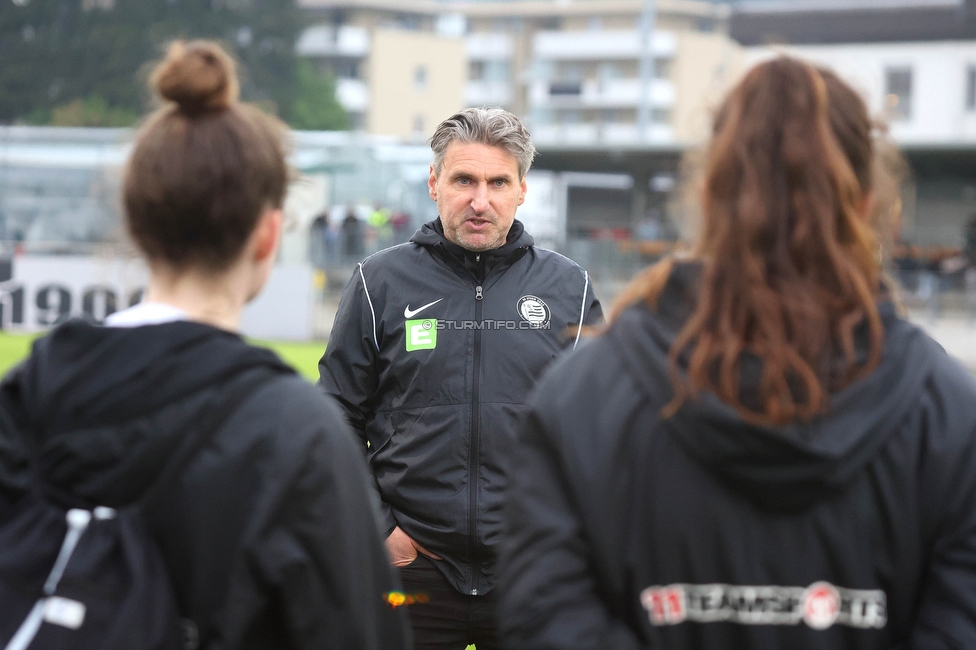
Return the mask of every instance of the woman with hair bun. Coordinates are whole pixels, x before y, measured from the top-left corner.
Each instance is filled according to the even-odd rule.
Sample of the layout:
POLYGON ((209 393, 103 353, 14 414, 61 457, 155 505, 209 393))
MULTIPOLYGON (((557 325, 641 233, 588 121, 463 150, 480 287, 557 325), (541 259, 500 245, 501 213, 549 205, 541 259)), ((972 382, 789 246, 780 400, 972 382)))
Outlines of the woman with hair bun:
POLYGON ((249 346, 237 332, 243 308, 259 293, 269 277, 280 239, 283 201, 288 181, 283 126, 262 112, 238 101, 238 84, 233 61, 219 46, 208 42, 175 43, 152 74, 152 87, 165 102, 139 131, 125 174, 123 197, 127 229, 149 265, 150 277, 143 303, 110 316, 104 326, 70 321, 36 343, 30 358, 4 380, 0 399, 20 430, 0 433, 0 523, 15 509, 28 484, 26 449, 34 448, 42 476, 56 490, 86 504, 121 508, 138 501, 160 480, 168 485, 142 510, 147 529, 161 553, 181 617, 199 648, 397 649, 407 645, 403 613, 390 606, 390 594, 398 591, 377 526, 375 502, 363 457, 335 405, 268 350, 249 346), (256 386, 195 448, 170 481, 165 478, 173 460, 243 384, 256 386))
POLYGON ((891 197, 880 196, 878 153, 864 101, 834 74, 784 56, 758 65, 732 91, 717 114, 703 172, 703 230, 690 257, 665 261, 638 276, 623 296, 606 331, 554 366, 538 387, 522 426, 508 502, 500 623, 509 647, 527 650, 546 648, 799 649, 976 648, 976 381, 923 332, 898 316, 883 275, 873 213, 891 197))

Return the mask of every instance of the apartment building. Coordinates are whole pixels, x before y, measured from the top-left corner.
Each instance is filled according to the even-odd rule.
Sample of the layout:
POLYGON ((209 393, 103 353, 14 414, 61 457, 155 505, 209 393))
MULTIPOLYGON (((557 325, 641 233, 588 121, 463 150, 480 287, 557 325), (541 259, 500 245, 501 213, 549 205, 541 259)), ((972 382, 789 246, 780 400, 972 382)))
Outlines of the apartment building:
POLYGON ((336 97, 349 115, 352 128, 375 134, 392 135, 408 141, 427 138, 431 126, 463 106, 463 90, 467 73, 463 41, 457 36, 437 29, 437 14, 429 10, 410 12, 401 11, 402 3, 379 0, 372 2, 305 2, 312 25, 302 33, 296 45, 297 53, 314 61, 322 74, 332 75, 336 80, 336 97))
POLYGON ((355 127, 374 133, 416 138, 435 123, 460 106, 501 105, 528 119, 538 145, 577 147, 669 145, 699 140, 705 133, 709 105, 741 70, 741 49, 726 35, 727 8, 702 0, 539 0, 474 2, 419 0, 406 3, 389 0, 300 0, 312 23, 299 39, 298 52, 338 78, 337 97, 353 118, 355 127), (391 46, 394 32, 412 34, 408 47, 391 46), (399 85, 401 101, 390 101, 389 84, 399 85))

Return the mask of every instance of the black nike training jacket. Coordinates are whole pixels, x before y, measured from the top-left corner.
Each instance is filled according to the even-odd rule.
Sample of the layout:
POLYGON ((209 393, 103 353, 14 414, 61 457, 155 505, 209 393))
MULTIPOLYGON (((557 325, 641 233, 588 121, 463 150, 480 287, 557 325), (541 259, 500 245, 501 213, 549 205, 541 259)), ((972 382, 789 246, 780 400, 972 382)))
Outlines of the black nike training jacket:
POLYGON ((385 510, 388 534, 397 525, 424 547, 444 560, 434 562, 461 593, 481 595, 494 586, 494 568, 500 536, 502 495, 513 450, 515 422, 525 408, 527 394, 545 368, 564 348, 574 346, 583 325, 602 322, 602 313, 586 272, 570 259, 537 246, 516 220, 503 247, 478 254, 464 250, 444 238, 439 219, 426 225, 407 243, 380 252, 362 261, 344 291, 326 353, 320 362, 321 386, 340 403, 352 425, 368 446, 368 457, 385 510))

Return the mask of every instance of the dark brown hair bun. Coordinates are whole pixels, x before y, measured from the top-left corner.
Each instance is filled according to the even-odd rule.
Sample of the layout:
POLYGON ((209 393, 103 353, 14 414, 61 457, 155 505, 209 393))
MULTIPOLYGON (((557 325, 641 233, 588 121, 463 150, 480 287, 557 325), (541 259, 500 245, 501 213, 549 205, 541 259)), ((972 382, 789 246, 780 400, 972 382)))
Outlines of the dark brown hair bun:
POLYGON ((162 98, 176 103, 182 113, 192 115, 228 108, 237 101, 239 90, 235 63, 219 45, 206 41, 195 41, 187 43, 179 41, 171 44, 163 61, 158 64, 151 76, 151 85, 162 98))
POLYGON ((148 260, 161 262, 175 269, 198 268, 216 272, 225 270, 237 259, 263 213, 282 207, 289 178, 285 147, 286 127, 275 118, 250 105, 237 101, 238 89, 233 59, 215 42, 175 43, 152 75, 151 87, 169 102, 150 115, 138 134, 125 173, 123 196, 128 230, 148 260))

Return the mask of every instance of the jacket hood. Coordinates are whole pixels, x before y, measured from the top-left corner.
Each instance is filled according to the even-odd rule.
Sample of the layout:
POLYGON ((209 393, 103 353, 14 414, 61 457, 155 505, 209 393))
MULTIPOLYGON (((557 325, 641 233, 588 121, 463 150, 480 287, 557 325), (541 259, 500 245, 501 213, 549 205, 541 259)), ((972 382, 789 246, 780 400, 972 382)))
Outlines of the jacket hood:
MULTIPOLYGON (((670 434, 689 455, 715 475, 765 508, 784 510, 802 509, 844 486, 867 464, 898 429, 899 422, 914 408, 939 355, 932 352, 938 345, 913 326, 898 317, 890 301, 878 305, 885 330, 885 345, 880 365, 868 376, 831 395, 829 411, 808 422, 798 422, 782 427, 765 427, 744 422, 735 410, 709 392, 685 403, 675 415, 661 422, 666 436, 670 434)), ((627 310, 609 332, 619 343, 620 355, 626 367, 656 404, 669 401, 673 395, 668 374, 668 351, 693 306, 697 266, 677 265, 659 299, 656 312, 639 305, 627 310)))
MULTIPOLYGON (((462 255, 465 249, 446 239, 440 219, 439 218, 423 225, 413 236, 410 241, 417 244, 430 247, 441 245, 453 253, 462 255)), ((509 231, 505 244, 497 249, 486 251, 487 255, 505 257, 515 249, 534 246, 534 238, 526 232, 522 223, 515 219, 509 231)))
POLYGON ((204 324, 185 321, 131 328, 100 327, 80 321, 70 321, 35 343, 30 357, 5 378, 0 389, 22 427, 38 444, 43 472, 55 483, 64 487, 95 480, 103 467, 113 483, 144 482, 138 475, 151 466, 159 466, 160 449, 172 448, 174 440, 187 430, 187 420, 181 417, 153 417, 168 407, 175 414, 183 404, 249 370, 265 368, 274 373, 293 373, 271 350, 252 347, 235 334, 204 324))

